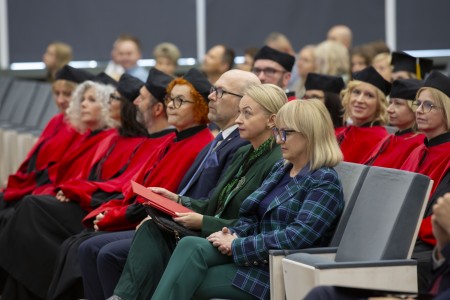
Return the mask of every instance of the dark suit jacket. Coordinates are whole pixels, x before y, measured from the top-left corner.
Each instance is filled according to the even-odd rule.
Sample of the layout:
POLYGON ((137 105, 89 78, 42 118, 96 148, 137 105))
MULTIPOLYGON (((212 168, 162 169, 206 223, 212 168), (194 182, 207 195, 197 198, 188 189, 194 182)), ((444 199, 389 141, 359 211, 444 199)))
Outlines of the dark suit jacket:
MULTIPOLYGON (((208 197, 209 193, 216 185, 220 177, 224 174, 231 162, 234 154, 238 148, 247 144, 249 142, 240 138, 238 129, 235 129, 230 135, 217 146, 214 156, 205 163, 205 168, 196 175, 185 194, 186 196, 199 199, 208 197)), ((199 153, 194 162, 184 176, 177 191, 179 193, 184 189, 191 179, 200 165, 208 151, 212 142, 211 142, 199 153)))

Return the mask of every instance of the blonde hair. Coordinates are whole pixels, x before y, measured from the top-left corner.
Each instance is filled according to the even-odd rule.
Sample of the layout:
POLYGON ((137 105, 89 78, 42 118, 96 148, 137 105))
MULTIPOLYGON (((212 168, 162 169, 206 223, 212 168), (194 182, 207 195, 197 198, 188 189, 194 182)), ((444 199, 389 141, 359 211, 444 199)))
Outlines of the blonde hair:
POLYGON ((181 55, 179 50, 177 46, 171 43, 165 42, 167 43, 161 43, 159 44, 154 48, 153 55, 155 58, 162 57, 168 58, 174 65, 177 65, 178 59, 179 59, 181 55))
MULTIPOLYGON (((385 94, 378 88, 374 86, 376 91, 377 104, 377 108, 375 114, 375 116, 372 122, 379 122, 383 125, 386 125, 388 121, 387 110, 387 102, 385 94)), ((341 91, 342 104, 344 108, 344 112, 343 117, 344 121, 351 117, 349 111, 350 99, 353 89, 357 87, 363 81, 353 80, 348 83, 347 88, 341 91)))
POLYGON ((337 76, 349 76, 350 72, 350 59, 348 50, 342 43, 335 41, 327 40, 317 45, 314 51, 314 55, 316 59, 316 73, 337 76))
POLYGON ((281 88, 273 84, 262 84, 250 86, 247 90, 245 94, 247 95, 260 105, 270 114, 276 114, 283 105, 288 102, 286 94, 281 88))
POLYGON ((50 44, 49 45, 49 46, 53 46, 55 50, 56 62, 56 69, 59 70, 71 61, 73 55, 71 46, 65 43, 59 42, 54 42, 50 44))
POLYGON ((423 87, 418 90, 418 91, 416 95, 416 99, 417 99, 421 92, 425 90, 429 91, 431 95, 433 100, 435 101, 435 105, 442 108, 444 119, 446 122, 446 130, 448 131, 450 128, 450 97, 449 97, 438 89, 429 87, 423 87))
POLYGON ((73 93, 72 100, 67 110, 68 119, 71 124, 75 129, 81 133, 85 133, 88 129, 86 125, 81 120, 81 103, 85 94, 87 90, 93 88, 95 91, 95 97, 96 101, 102 105, 101 114, 99 122, 99 127, 109 127, 113 122, 110 117, 109 110, 109 95, 114 92, 114 88, 109 85, 105 85, 91 81, 85 81, 77 87, 73 93))
POLYGON ((390 66, 391 60, 391 54, 389 53, 384 52, 377 54, 372 60, 372 65, 374 65, 376 63, 386 60, 386 61, 390 66))
POLYGON ((302 134, 307 141, 307 154, 309 158, 310 166, 310 170, 316 170, 322 167, 333 167, 343 160, 343 155, 340 149, 335 136, 333 124, 329 113, 322 101, 315 99, 306 101, 300 100, 290 101, 281 108, 277 115, 276 123, 278 127, 285 126, 302 134))

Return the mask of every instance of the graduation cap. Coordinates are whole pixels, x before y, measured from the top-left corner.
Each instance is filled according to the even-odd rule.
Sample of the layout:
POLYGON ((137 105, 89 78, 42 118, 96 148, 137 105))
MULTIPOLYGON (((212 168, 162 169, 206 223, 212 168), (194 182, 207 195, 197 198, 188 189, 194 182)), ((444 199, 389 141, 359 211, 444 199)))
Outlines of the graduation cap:
POLYGON ((386 96, 389 95, 391 88, 391 83, 385 80, 376 70, 376 69, 371 66, 368 67, 360 71, 353 74, 353 79, 356 80, 368 83, 373 85, 383 92, 386 96))
POLYGON ((412 73, 416 75, 418 79, 423 79, 425 75, 430 72, 434 62, 430 59, 422 58, 417 58, 410 55, 404 52, 393 52, 392 55, 391 65, 393 65, 393 72, 402 71, 406 71, 412 73))
POLYGON ((144 82, 137 78, 126 73, 124 73, 121 77, 118 83, 117 87, 117 91, 127 100, 131 102, 132 102, 139 96, 139 92, 141 88, 144 84, 144 82))
POLYGON ((212 85, 211 84, 205 76, 198 70, 194 68, 192 68, 182 77, 186 80, 193 85, 196 90, 201 94, 206 102, 209 102, 208 95, 209 97, 211 87, 212 85))
POLYGON ((291 55, 277 50, 267 46, 263 46, 257 53, 255 56, 254 61, 256 61, 260 59, 265 59, 274 61, 280 64, 287 72, 291 72, 294 64, 295 62, 295 57, 291 55))
POLYGON ((165 73, 160 71, 155 68, 151 68, 149 72, 149 74, 146 81, 144 85, 153 96, 160 102, 164 102, 164 99, 166 95, 166 89, 168 84, 174 79, 172 76, 168 75, 165 73))
POLYGON ((400 80, 395 80, 392 85, 392 87, 390 95, 391 98, 398 98, 406 100, 411 100, 411 101, 415 100, 416 95, 418 90, 423 86, 423 81, 422 81, 415 79, 398 79, 400 80))
POLYGON ((308 73, 305 83, 305 90, 320 90, 326 92, 332 93, 339 94, 341 90, 346 86, 342 78, 343 77, 322 74, 312 73, 308 73))
POLYGON ((56 80, 65 80, 73 82, 78 84, 88 80, 91 80, 94 76, 94 75, 86 71, 74 68, 69 65, 65 65, 64 67, 57 72, 55 76, 56 80))
POLYGON ((93 78, 92 77, 92 81, 100 83, 107 85, 111 85, 115 87, 117 87, 118 83, 117 81, 108 75, 104 72, 101 72, 93 78))
POLYGON ((450 78, 441 73, 441 72, 435 70, 430 73, 430 74, 425 81, 423 85, 425 87, 429 87, 437 89, 445 94, 450 98, 450 78))

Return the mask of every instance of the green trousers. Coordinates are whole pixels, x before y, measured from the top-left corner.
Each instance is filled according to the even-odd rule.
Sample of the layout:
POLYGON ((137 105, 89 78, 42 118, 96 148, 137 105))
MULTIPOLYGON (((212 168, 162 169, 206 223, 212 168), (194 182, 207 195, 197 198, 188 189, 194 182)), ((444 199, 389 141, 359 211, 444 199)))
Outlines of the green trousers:
POLYGON ((221 298, 249 300, 256 298, 246 292, 232 285, 232 281, 237 271, 237 268, 231 257, 222 254, 209 242, 206 239, 198 237, 185 237, 177 245, 155 292, 152 299, 161 300, 180 300, 221 298))
POLYGON ((176 245, 174 236, 162 231, 156 226, 152 220, 147 221, 139 228, 134 237, 123 272, 113 294, 127 300, 140 299, 150 299, 155 290, 176 245))

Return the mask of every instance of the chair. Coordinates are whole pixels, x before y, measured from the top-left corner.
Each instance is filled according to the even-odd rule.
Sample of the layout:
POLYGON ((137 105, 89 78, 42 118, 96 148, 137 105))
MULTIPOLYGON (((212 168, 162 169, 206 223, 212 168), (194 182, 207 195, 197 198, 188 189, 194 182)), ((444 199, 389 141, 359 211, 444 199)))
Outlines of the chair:
POLYGON ((2 104, 8 93, 10 87, 13 81, 14 80, 10 77, 8 77, 0 76, 0 109, 2 105, 2 104))
POLYGON ((17 127, 23 124, 26 115, 30 108, 30 104, 32 100, 37 87, 37 82, 17 80, 12 82, 11 86, 0 109, 0 185, 5 181, 10 172, 9 160, 6 156, 8 151, 6 149, 7 144, 3 139, 4 131, 15 126, 17 127))
POLYGON ((403 292, 417 292, 417 277, 416 262, 410 259, 433 182, 427 177, 423 175, 399 170, 376 167, 370 167, 339 244, 333 258, 313 255, 315 249, 311 249, 310 253, 299 253, 288 255, 282 261, 287 299, 301 299, 316 285, 329 285, 386 290, 395 290, 403 292))
POLYGON ((6 155, 10 162, 10 173, 16 170, 24 159, 33 145, 32 142, 34 138, 30 132, 36 129, 48 106, 54 106, 52 96, 51 85, 48 83, 39 83, 36 90, 32 101, 30 105, 30 108, 25 117, 24 123, 17 127, 14 127, 9 130, 5 131, 3 140, 7 146, 6 155))
MULTIPOLYGON (((343 191, 345 206, 330 243, 330 247, 336 247, 339 243, 341 239, 349 218, 354 206, 362 185, 369 169, 369 167, 365 165, 347 162, 342 162, 335 167, 341 181, 343 187, 343 191)), ((300 250, 270 250, 270 257, 269 261, 271 282, 271 300, 278 300, 285 299, 285 293, 283 277, 282 263, 282 259, 287 255, 298 252, 300 250)))

